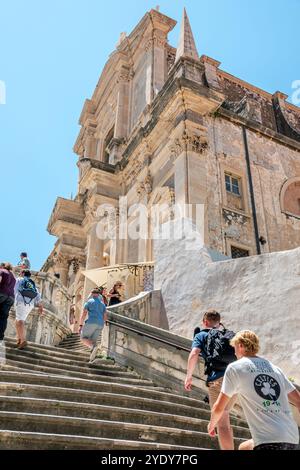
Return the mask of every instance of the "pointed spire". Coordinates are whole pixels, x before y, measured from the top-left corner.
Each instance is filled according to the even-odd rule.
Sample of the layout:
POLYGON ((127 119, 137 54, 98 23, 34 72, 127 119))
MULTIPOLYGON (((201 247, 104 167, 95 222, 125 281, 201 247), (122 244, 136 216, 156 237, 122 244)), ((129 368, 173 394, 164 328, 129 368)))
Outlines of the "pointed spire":
POLYGON ((195 42, 187 13, 184 7, 183 17, 181 25, 180 37, 178 46, 176 56, 175 62, 177 62, 180 57, 190 57, 198 61, 199 57, 195 42))

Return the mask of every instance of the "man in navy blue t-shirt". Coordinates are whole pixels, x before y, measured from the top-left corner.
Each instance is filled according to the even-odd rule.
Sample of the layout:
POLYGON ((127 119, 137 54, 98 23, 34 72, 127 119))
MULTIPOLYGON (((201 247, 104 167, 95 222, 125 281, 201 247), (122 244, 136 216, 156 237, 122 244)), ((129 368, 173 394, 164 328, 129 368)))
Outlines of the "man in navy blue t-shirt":
MULTIPOLYGON (((199 332, 195 337, 192 344, 192 349, 188 359, 187 372, 185 383, 185 390, 190 391, 191 389, 193 372, 198 361, 199 355, 205 360, 207 356, 206 351, 206 344, 208 333, 212 328, 220 328, 221 324, 221 316, 216 310, 208 310, 203 317, 203 323, 204 329, 199 332)), ((233 450, 234 448, 232 428, 231 430, 229 413, 237 398, 233 397, 228 404, 218 424, 218 437, 221 450, 233 450)), ((220 392, 225 371, 216 371, 212 370, 208 376, 207 379, 209 402, 210 407, 212 408, 218 397, 220 392)))

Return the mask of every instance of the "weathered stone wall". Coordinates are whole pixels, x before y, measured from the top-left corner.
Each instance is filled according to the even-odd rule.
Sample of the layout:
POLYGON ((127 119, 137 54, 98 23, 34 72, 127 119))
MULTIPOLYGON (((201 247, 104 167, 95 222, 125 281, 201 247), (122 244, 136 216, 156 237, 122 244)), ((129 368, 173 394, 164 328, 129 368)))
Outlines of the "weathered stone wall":
POLYGON ((222 315, 225 325, 236 331, 243 329, 253 329, 261 339, 261 353, 284 369, 286 373, 300 381, 300 317, 299 313, 300 297, 300 248, 293 250, 234 260, 212 262, 209 253, 204 247, 200 236, 187 245, 186 239, 180 240, 158 240, 155 244, 155 289, 161 289, 170 329, 172 332, 191 338, 194 328, 201 323, 203 312, 209 308, 216 308, 222 315))
MULTIPOLYGON (((250 254, 257 254, 255 239, 244 144, 241 126, 221 118, 206 117, 209 143, 206 159, 207 208, 208 212, 209 236, 209 246, 230 256, 230 244, 240 246, 250 250, 250 254), (231 200, 225 188, 225 171, 241 178, 242 188, 242 196, 244 207, 237 210, 236 204, 231 200)), ((267 243, 261 246, 261 252, 279 251, 295 248, 300 245, 300 218, 283 213, 280 200, 282 188, 285 182, 300 174, 300 165, 299 152, 253 131, 247 129, 248 144, 251 166, 259 234, 265 238, 267 243)))
MULTIPOLYGON (((44 313, 41 317, 36 308, 30 313, 26 322, 27 340, 42 344, 56 345, 66 336, 71 333, 69 321, 69 312, 71 303, 71 299, 66 290, 61 284, 59 280, 49 274, 40 272, 38 273, 33 273, 33 278, 41 293, 44 309, 44 313)), ((16 337, 15 326, 15 312, 13 308, 10 313, 7 330, 5 335, 11 337, 16 337)))

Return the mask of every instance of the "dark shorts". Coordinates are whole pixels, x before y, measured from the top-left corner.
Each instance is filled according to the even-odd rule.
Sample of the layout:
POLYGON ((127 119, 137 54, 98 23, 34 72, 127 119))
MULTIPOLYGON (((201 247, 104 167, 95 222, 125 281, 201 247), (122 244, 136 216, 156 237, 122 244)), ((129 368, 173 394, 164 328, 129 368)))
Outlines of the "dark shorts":
POLYGON ((253 450, 265 450, 269 451, 278 450, 296 450, 297 446, 296 444, 284 443, 268 443, 266 444, 262 444, 255 447, 254 448, 253 450))

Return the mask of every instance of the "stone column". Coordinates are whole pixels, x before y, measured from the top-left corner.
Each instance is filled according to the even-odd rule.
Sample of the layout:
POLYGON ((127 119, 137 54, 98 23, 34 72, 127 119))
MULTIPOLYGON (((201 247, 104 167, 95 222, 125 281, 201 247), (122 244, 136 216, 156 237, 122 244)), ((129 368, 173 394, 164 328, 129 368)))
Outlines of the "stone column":
POLYGON ((146 44, 147 59, 147 63, 146 92, 146 103, 150 104, 162 88, 165 82, 165 46, 167 42, 167 38, 165 32, 155 28, 152 32, 152 36, 146 44))
POLYGON ((184 132, 181 138, 177 138, 172 144, 170 148, 173 154, 175 170, 175 200, 177 212, 176 217, 189 218, 194 222, 198 224, 198 230, 203 236, 205 244, 208 244, 207 201, 207 195, 206 158, 205 153, 207 146, 206 136, 202 135, 198 135, 191 132, 184 132))
MULTIPOLYGON (((86 256, 87 261, 86 262, 86 270, 96 269, 103 266, 103 256, 104 242, 98 238, 96 231, 97 223, 94 223, 91 227, 89 233, 87 237, 86 256)), ((91 289, 95 288, 95 284, 91 281, 85 277, 84 291, 83 296, 83 302, 85 302, 89 294, 91 289)))
POLYGON ((118 89, 117 102, 116 117, 113 142, 111 142, 110 149, 110 156, 109 163, 114 165, 118 161, 121 159, 120 150, 120 146, 125 138, 126 138, 128 133, 129 117, 129 85, 131 77, 131 73, 129 68, 125 66, 122 66, 118 78, 118 89))
POLYGON ((127 67, 123 66, 120 71, 118 79, 118 90, 117 105, 116 120, 115 127, 114 138, 119 139, 126 137, 128 132, 128 125, 129 103, 129 86, 131 74, 130 69, 127 67))
POLYGON ((94 135, 95 133, 95 129, 90 127, 86 129, 86 134, 84 150, 84 157, 87 158, 95 159, 97 155, 97 140, 94 135))

